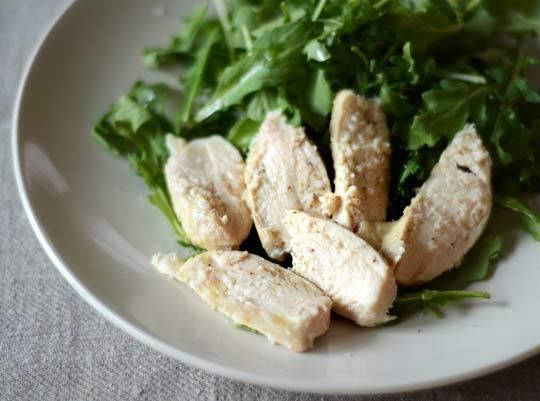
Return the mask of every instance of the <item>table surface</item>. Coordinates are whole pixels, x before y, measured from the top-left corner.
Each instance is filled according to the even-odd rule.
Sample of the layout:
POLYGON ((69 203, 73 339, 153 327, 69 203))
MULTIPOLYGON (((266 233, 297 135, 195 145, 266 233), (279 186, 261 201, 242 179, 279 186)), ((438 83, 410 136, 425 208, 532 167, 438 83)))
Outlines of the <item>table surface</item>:
POLYGON ((230 381, 184 365, 141 344, 106 321, 81 299, 54 268, 37 241, 24 214, 15 186, 10 150, 11 124, 16 92, 25 67, 39 40, 57 16, 71 0, 1 0, 0 9, 0 369, 0 400, 187 400, 431 400, 492 400, 531 401, 540 399, 540 355, 498 373, 461 384, 414 393, 374 396, 324 396, 292 393, 230 381))

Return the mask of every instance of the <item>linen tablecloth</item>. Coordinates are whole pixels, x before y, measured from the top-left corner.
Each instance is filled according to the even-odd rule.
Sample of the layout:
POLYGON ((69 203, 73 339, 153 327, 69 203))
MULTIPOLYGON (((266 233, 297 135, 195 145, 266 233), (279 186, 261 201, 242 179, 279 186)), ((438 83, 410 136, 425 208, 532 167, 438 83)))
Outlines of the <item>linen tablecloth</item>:
POLYGON ((25 67, 39 40, 57 16, 71 0, 0 0, 0 400, 60 400, 64 401, 87 400, 255 400, 259 401, 312 400, 490 400, 533 401, 540 400, 540 355, 496 374, 459 385, 413 393, 365 397, 298 394, 245 384, 214 376, 187 366, 154 351, 128 336, 102 318, 73 291, 48 259, 38 243, 25 216, 15 187, 10 146, 12 117, 16 93, 25 67))

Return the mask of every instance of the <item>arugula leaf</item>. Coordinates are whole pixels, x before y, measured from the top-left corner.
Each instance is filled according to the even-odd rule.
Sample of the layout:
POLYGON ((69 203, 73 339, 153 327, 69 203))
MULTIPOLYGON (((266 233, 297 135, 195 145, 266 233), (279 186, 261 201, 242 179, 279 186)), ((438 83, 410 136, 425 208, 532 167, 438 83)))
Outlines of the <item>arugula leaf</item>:
POLYGON ((214 0, 214 4, 221 26, 225 42, 228 50, 229 58, 231 62, 235 59, 233 34, 232 29, 229 18, 229 14, 224 0, 214 0))
POLYGON ((307 43, 303 51, 306 55, 309 60, 313 60, 319 62, 323 62, 328 60, 332 57, 326 46, 317 39, 313 39, 307 43))
POLYGON ((513 0, 511 7, 507 7, 499 1, 493 0, 485 0, 481 3, 485 6, 479 11, 483 13, 481 19, 481 23, 494 29, 500 29, 506 32, 519 33, 526 33, 533 32, 540 33, 540 2, 532 0, 513 0))
POLYGON ((238 329, 256 334, 261 334, 260 332, 248 326, 232 321, 233 326, 238 329))
POLYGON ((409 133, 408 144, 411 149, 415 150, 423 146, 433 147, 439 139, 445 137, 451 140, 454 135, 462 129, 471 117, 477 114, 490 90, 490 89, 484 86, 474 86, 447 80, 442 80, 440 89, 433 89, 424 93, 422 96, 426 110, 415 116, 409 133))
POLYGON ((211 50, 219 38, 217 31, 214 29, 209 33, 201 47, 198 49, 195 55, 195 61, 184 79, 186 96, 179 112, 179 119, 180 125, 190 121, 194 102, 201 89, 205 72, 211 56, 211 50))
POLYGON ((522 225, 526 230, 536 241, 540 241, 540 214, 535 214, 536 218, 532 218, 527 215, 521 214, 520 218, 522 225))
POLYGON ((290 80, 300 72, 296 69, 301 52, 311 35, 321 27, 309 21, 299 21, 280 26, 267 32, 254 42, 252 51, 239 61, 229 67, 224 71, 213 97, 197 114, 196 121, 202 121, 217 112, 233 105, 240 103, 245 96, 267 86, 275 86, 290 80))
POLYGON ((324 22, 324 30, 322 38, 333 42, 337 41, 339 37, 351 34, 373 21, 382 16, 378 9, 379 5, 387 2, 384 0, 372 5, 372 2, 360 0, 354 0, 345 2, 341 1, 329 1, 325 4, 321 14, 320 20, 324 22))
POLYGON ((526 230, 536 241, 540 241, 540 213, 537 213, 516 198, 510 196, 506 196, 497 200, 497 204, 501 206, 509 209, 519 213, 521 223, 526 230))
POLYGON ((441 308, 453 302, 468 298, 489 298, 489 292, 469 291, 464 290, 469 284, 486 279, 492 270, 492 262, 499 257, 502 247, 501 236, 487 233, 477 242, 459 267, 448 272, 433 280, 424 287, 414 292, 406 291, 400 291, 391 312, 399 317, 406 315, 415 310, 421 308, 439 318, 444 317, 441 308))
POLYGON ((333 93, 327 80, 325 74, 323 70, 319 69, 314 75, 313 82, 308 97, 310 100, 312 110, 317 114, 325 116, 329 114, 331 110, 333 98, 333 93))
POLYGON ((493 268, 493 263, 500 255, 502 248, 502 236, 487 232, 480 239, 467 254, 460 266, 442 275, 429 283, 429 288, 440 290, 448 290, 452 289, 457 290, 465 289, 471 283, 488 278, 493 268))
POLYGON ((168 151, 165 145, 165 136, 172 131, 172 126, 163 113, 168 90, 164 85, 148 85, 138 81, 127 95, 122 96, 112 106, 110 111, 106 113, 96 125, 93 132, 96 138, 113 153, 128 159, 134 172, 143 178, 150 191, 149 200, 162 211, 171 224, 180 244, 185 247, 189 247, 199 253, 201 249, 191 244, 188 237, 183 229, 174 212, 164 177, 163 167, 168 157, 168 151))
POLYGON ((256 121, 246 118, 247 119, 240 120, 232 127, 228 134, 227 139, 235 146, 245 155, 247 154, 252 139, 257 132, 260 126, 260 122, 256 121))
POLYGON ((463 23, 457 17, 455 10, 450 7, 450 2, 442 1, 418 0, 410 1, 391 1, 385 2, 382 11, 386 14, 384 18, 389 28, 395 30, 403 40, 413 42, 416 47, 423 48, 440 38, 460 31, 463 27, 463 23))
POLYGON ((386 111, 395 118, 399 119, 403 117, 406 118, 414 112, 414 105, 412 104, 407 96, 401 93, 402 85, 398 85, 394 84, 393 87, 385 81, 381 86, 378 96, 385 111, 386 111))
POLYGON ((207 8, 205 4, 197 10, 191 17, 186 20, 186 25, 183 31, 178 35, 173 36, 168 47, 164 48, 152 48, 144 50, 143 55, 143 63, 148 67, 157 68, 172 63, 180 58, 189 54, 195 46, 197 36, 202 27, 207 23, 207 8))
MULTIPOLYGON (((449 303, 469 298, 490 299, 490 294, 486 292, 476 291, 450 290, 446 291, 432 290, 425 289, 417 292, 403 292, 398 295, 394 303, 396 308, 411 307, 420 307, 439 318, 444 316, 440 308, 447 306, 449 303)), ((401 311, 397 309, 390 312, 401 316, 401 311)))

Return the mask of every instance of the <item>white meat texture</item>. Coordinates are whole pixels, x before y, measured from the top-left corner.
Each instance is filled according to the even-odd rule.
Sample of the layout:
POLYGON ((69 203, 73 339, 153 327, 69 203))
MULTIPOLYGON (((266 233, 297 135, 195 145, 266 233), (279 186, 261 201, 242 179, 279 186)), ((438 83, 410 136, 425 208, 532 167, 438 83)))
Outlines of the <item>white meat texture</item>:
POLYGON ((390 157, 391 151, 389 139, 389 132, 384 111, 377 100, 365 98, 357 95, 350 90, 342 90, 337 95, 335 99, 330 123, 331 147, 335 173, 335 194, 340 200, 340 206, 334 216, 334 220, 355 232, 361 222, 384 221, 386 217, 390 170, 390 157))
POLYGON ((243 197, 245 192, 244 173, 244 163, 238 150, 222 137, 216 136, 195 140, 188 143, 182 139, 168 136, 167 141, 170 152, 170 156, 166 163, 164 171, 167 184, 175 212, 192 243, 205 249, 229 249, 238 247, 248 235, 252 226, 251 215, 243 197))
POLYGON ((236 322, 256 330, 267 337, 271 341, 298 352, 306 351, 313 347, 315 338, 323 334, 328 330, 330 322, 331 300, 320 291, 316 286, 294 273, 260 257, 246 252, 224 250, 206 252, 189 259, 184 263, 174 254, 155 255, 152 262, 159 271, 189 285, 198 295, 214 309, 236 322))
POLYGON ((394 318, 387 314, 398 292, 392 268, 382 256, 367 243, 351 231, 332 220, 316 217, 304 212, 296 211, 288 211, 284 220, 284 224, 290 233, 293 261, 293 271, 313 283, 332 299, 334 311, 352 320, 361 326, 373 326, 387 322, 394 318))
POLYGON ((247 204, 251 211, 253 220, 263 247, 271 259, 282 260, 290 250, 290 235, 284 228, 282 221, 288 209, 302 210, 322 216, 330 217, 335 209, 334 200, 325 166, 314 144, 309 141, 302 128, 294 127, 286 123, 284 116, 278 112, 270 112, 266 117, 252 142, 246 164, 245 175, 247 204))
POLYGON ((405 210, 400 220, 393 224, 383 239, 381 248, 383 253, 394 263, 397 282, 405 287, 425 283, 460 264, 463 257, 475 243, 483 232, 491 211, 492 203, 491 176, 491 159, 474 127, 468 126, 457 134, 442 154, 427 180, 405 210))

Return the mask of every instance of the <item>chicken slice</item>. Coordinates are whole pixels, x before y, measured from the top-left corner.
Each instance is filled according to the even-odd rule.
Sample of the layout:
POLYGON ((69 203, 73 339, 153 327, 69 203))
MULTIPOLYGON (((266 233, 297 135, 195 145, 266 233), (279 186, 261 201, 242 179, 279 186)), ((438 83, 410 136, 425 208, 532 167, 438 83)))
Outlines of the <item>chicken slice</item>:
POLYGON ((310 142, 302 129, 287 124, 283 115, 278 112, 270 112, 266 117, 252 143, 246 163, 245 178, 247 188, 246 197, 262 245, 269 256, 273 259, 281 260, 290 250, 290 236, 283 226, 282 221, 286 210, 293 209, 308 211, 318 215, 331 216, 335 208, 327 172, 315 145, 310 142))
POLYGON ((385 237, 393 228, 397 223, 396 221, 386 222, 373 222, 363 221, 359 223, 359 224, 355 233, 359 236, 365 241, 378 251, 381 251, 382 244, 385 237))
POLYGON ((478 239, 483 231, 490 215, 492 201, 491 182, 491 161, 490 156, 473 126, 467 126, 456 135, 433 169, 429 178, 423 185, 400 219, 383 239, 382 251, 395 265, 395 273, 399 285, 415 285, 427 282, 446 271, 460 264, 461 260, 478 239))
POLYGON ((316 285, 332 299, 334 311, 354 321, 360 326, 374 326, 394 319, 387 314, 397 294, 397 287, 392 269, 381 255, 362 239, 346 228, 330 220, 316 217, 300 211, 287 211, 284 223, 292 238, 291 242, 293 261, 293 271, 316 285))
POLYGON ((315 338, 325 333, 329 327, 330 322, 331 300, 314 285, 290 271, 260 257, 246 252, 245 251, 209 251, 189 259, 184 263, 174 254, 154 256, 152 262, 159 271, 189 285, 205 301, 213 308, 231 319, 236 323, 250 327, 265 335, 272 342, 278 343, 297 352, 305 351, 313 347, 315 338))
POLYGON ((252 225, 252 221, 249 210, 243 199, 245 185, 243 177, 244 165, 241 155, 230 143, 220 136, 213 136, 202 139, 198 139, 188 143, 181 139, 168 135, 167 142, 170 152, 170 156, 165 165, 165 176, 175 212, 181 222, 186 233, 194 245, 207 249, 228 249, 238 247, 249 233, 252 225))
POLYGON ((331 142, 331 149, 334 162, 335 176, 335 194, 341 198, 341 205, 334 216, 334 220, 355 232, 361 221, 385 221, 387 207, 390 169, 390 150, 389 133, 384 112, 378 101, 355 95, 351 90, 341 90, 335 98, 330 124, 331 142))

